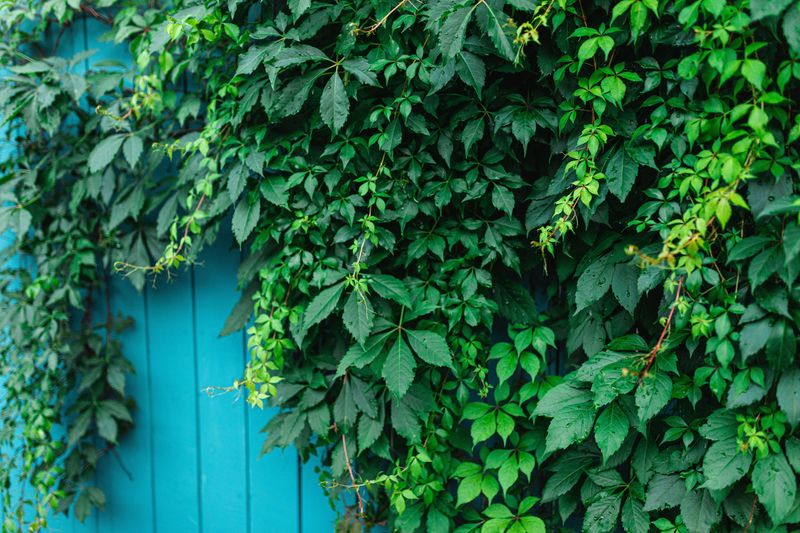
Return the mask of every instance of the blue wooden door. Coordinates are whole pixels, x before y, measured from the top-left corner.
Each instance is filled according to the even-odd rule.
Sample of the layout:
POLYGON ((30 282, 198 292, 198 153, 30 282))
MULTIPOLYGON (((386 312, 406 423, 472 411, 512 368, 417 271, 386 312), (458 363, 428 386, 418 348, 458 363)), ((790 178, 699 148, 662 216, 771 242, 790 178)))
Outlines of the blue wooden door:
MULTIPOLYGON (((200 532, 213 533, 319 533, 333 530, 335 515, 318 482, 317 461, 302 464, 295 450, 278 451, 259 457, 264 435, 260 432, 273 413, 254 409, 232 396, 211 397, 202 390, 210 386, 227 386, 241 376, 247 358, 243 331, 221 339, 218 334, 238 297, 235 285, 241 254, 229 235, 222 235, 214 246, 204 252, 198 265, 180 272, 169 282, 163 279, 139 292, 119 276, 112 281, 111 305, 113 312, 133 317, 134 325, 121 336, 125 354, 137 370, 126 384, 137 404, 134 430, 123 438, 118 447, 101 459, 96 483, 108 495, 105 509, 90 516, 84 524, 63 515, 51 521, 50 532, 134 533, 151 532, 168 533, 200 532)), ((99 38, 108 29, 95 20, 77 19, 60 40, 58 55, 68 58, 86 49, 98 51, 81 66, 84 71, 95 61, 110 59, 129 61, 126 51, 99 38)), ((1 150, 15 149, 6 143, 1 150)))
POLYGON ((221 338, 218 334, 238 296, 235 286, 241 252, 233 247, 230 236, 223 236, 201 256, 200 264, 178 273, 171 281, 161 280, 156 286, 148 285, 140 294, 126 280, 117 278, 112 283, 111 308, 133 318, 135 324, 121 336, 125 353, 137 370, 127 384, 137 403, 134 430, 123 438, 118 448, 103 458, 96 482, 107 493, 107 507, 82 524, 60 517, 50 529, 54 532, 138 533, 146 531, 177 533, 185 532, 232 533, 241 532, 312 533, 332 531, 335 515, 320 487, 314 461, 302 465, 295 450, 276 451, 258 458, 263 438, 261 431, 272 413, 247 407, 243 399, 230 395, 212 397, 202 389, 211 386, 226 386, 242 375, 246 357, 244 332, 221 338))

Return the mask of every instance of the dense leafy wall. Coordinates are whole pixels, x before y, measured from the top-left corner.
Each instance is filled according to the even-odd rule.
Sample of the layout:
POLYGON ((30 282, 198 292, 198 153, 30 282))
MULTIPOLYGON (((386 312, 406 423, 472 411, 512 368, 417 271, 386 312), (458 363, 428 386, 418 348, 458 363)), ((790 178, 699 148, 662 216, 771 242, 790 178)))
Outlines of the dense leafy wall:
POLYGON ((400 531, 541 531, 561 526, 595 532, 771 530, 800 522, 796 472, 800 470, 800 371, 796 359, 800 233, 797 190, 800 86, 800 3, 790 1, 465 1, 399 2, 291 0, 288 4, 233 1, 177 4, 36 5, 37 12, 4 10, 6 24, 32 15, 40 30, 57 28, 77 12, 108 21, 115 40, 129 43, 137 64, 130 87, 121 73, 64 74, 68 64, 22 56, 17 41, 37 45, 45 36, 12 31, 3 58, 14 74, 4 81, 4 116, 26 123, 19 157, 4 167, 5 223, 17 231, 17 248, 37 260, 36 275, 4 290, 18 305, 2 365, 14 385, 4 408, 4 428, 21 418, 26 432, 3 434, 21 452, 3 457, 6 476, 20 458, 41 499, 83 512, 103 497, 68 465, 92 464, 98 437, 112 444, 130 417, 124 403, 124 363, 113 342, 114 320, 106 321, 106 336, 92 334, 91 299, 111 269, 139 283, 181 267, 226 223, 249 255, 238 277, 243 293, 225 332, 247 327, 251 360, 243 377, 225 390, 244 390, 251 405, 277 404, 282 410, 267 426, 264 449, 295 444, 303 454, 325 452, 328 466, 323 483, 349 504, 340 526, 347 531, 384 523, 400 531), (52 424, 68 423, 70 439, 53 439, 52 424), (30 401, 42 406, 42 415, 30 420, 30 401))

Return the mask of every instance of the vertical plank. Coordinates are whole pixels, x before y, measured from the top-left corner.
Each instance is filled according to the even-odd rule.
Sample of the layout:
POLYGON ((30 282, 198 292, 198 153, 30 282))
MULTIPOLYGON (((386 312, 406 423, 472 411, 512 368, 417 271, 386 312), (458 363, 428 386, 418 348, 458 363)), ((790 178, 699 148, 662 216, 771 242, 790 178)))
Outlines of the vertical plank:
POLYGON ((199 508, 197 421, 196 405, 198 390, 194 369, 195 355, 193 317, 193 297, 190 274, 182 270, 171 283, 163 282, 148 292, 147 310, 150 348, 151 394, 153 402, 152 423, 155 518, 154 530, 167 533, 202 532, 199 508))
MULTIPOLYGON (((299 498, 299 480, 297 464, 297 452, 293 449, 278 450, 258 458, 265 436, 260 432, 277 409, 248 409, 248 420, 250 470, 249 475, 250 485, 251 531, 256 532, 264 531, 286 533, 299 532, 298 513, 300 503, 299 498)), ((329 527, 317 530, 320 533, 332 530, 329 527)))
POLYGON ((108 496, 106 506, 99 514, 99 532, 132 533, 152 529, 154 521, 152 480, 152 408, 150 384, 150 356, 147 336, 148 320, 146 304, 147 292, 138 293, 127 280, 117 276, 111 282, 111 302, 113 312, 133 317, 133 326, 121 334, 120 340, 123 344, 123 353, 133 365, 136 373, 128 377, 125 391, 135 399, 138 408, 133 412, 134 429, 122 438, 116 453, 102 459, 98 474, 98 483, 108 496))
POLYGON ((100 61, 114 60, 126 64, 131 64, 131 59, 130 55, 124 43, 115 44, 112 40, 105 40, 102 38, 110 29, 110 27, 98 20, 91 18, 85 18, 86 30, 86 39, 81 49, 92 50, 96 52, 87 59, 86 68, 100 61))
POLYGON ((319 473, 315 470, 320 467, 321 462, 319 457, 311 457, 309 461, 302 465, 301 494, 302 499, 301 506, 301 513, 302 533, 313 533, 325 531, 333 531, 336 518, 336 513, 319 483, 319 473))
MULTIPOLYGON (((237 402, 232 394, 213 397, 202 393, 199 397, 199 426, 202 518, 204 530, 211 532, 234 531, 248 532, 247 463, 247 448, 244 403, 241 399, 237 402)), ((228 386, 242 375, 241 335, 219 336, 228 314, 237 302, 236 275, 239 263, 239 254, 230 252, 231 236, 222 232, 214 246, 207 250, 201 263, 194 267, 195 321, 198 383, 200 390, 210 386, 228 386)))

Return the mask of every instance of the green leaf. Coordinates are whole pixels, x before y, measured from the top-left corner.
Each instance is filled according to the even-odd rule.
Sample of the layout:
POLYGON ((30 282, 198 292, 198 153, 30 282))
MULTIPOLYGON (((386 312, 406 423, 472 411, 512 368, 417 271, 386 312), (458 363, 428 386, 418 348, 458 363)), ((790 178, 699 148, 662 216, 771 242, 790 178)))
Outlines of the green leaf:
POLYGON ((640 296, 638 289, 638 280, 641 269, 629 264, 619 264, 615 266, 612 282, 612 291, 620 305, 630 313, 633 314, 638 303, 640 296))
POLYGON ((115 443, 117 440, 118 427, 116 421, 108 410, 100 408, 96 413, 96 422, 99 434, 102 438, 111 443, 115 443))
POLYGON ((741 354, 744 361, 764 348, 770 336, 772 330, 771 321, 767 319, 763 319, 758 321, 749 323, 742 327, 739 341, 741 354))
MULTIPOLYGON (((358 442, 359 450, 364 450, 372 446, 384 432, 384 422, 382 417, 379 419, 373 419, 363 414, 359 417, 358 430, 358 442)), ((327 409, 327 405, 323 407, 327 409)))
POLYGON ((399 335, 396 342, 389 351, 382 370, 382 375, 389 389, 397 398, 401 398, 405 395, 414 379, 416 364, 414 357, 410 349, 399 335))
POLYGON ((632 189, 638 174, 639 164, 629 156, 624 148, 620 148, 610 157, 605 169, 609 190, 615 196, 623 203, 632 189))
POLYGON ((426 531, 433 533, 444 533, 451 530, 449 518, 434 507, 429 509, 426 524, 426 531))
POLYGON ((456 71, 464 83, 475 89, 476 93, 480 96, 486 78, 485 65, 482 59, 471 53, 464 51, 458 55, 458 59, 456 65, 456 71))
POLYGON ((585 440, 591 432, 595 414, 595 408, 591 401, 576 403, 560 408, 558 414, 551 422, 548 428, 546 440, 546 453, 566 448, 572 444, 585 440))
POLYGON ((792 366, 783 372, 778 383, 776 393, 776 397, 781 410, 785 412, 789 423, 795 428, 800 421, 800 369, 796 366, 792 366))
POLYGON ((794 0, 750 0, 751 20, 756 21, 766 17, 774 16, 779 14, 794 0))
POLYGON ((492 203, 498 210, 502 211, 511 217, 512 215, 515 203, 513 192, 507 188, 497 184, 493 187, 492 196, 492 203))
POLYGON ((516 371, 518 364, 518 357, 516 353, 512 351, 506 354, 497 362, 496 371, 498 383, 501 384, 508 380, 516 371))
POLYGON ((258 221, 260 214, 260 200, 258 199, 252 202, 246 197, 241 199, 235 208, 232 220, 232 228, 235 237, 240 244, 244 242, 254 230, 258 221))
POLYGON ((523 285, 508 278, 503 276, 493 281, 492 287, 494 291, 494 299, 497 303, 500 312, 505 318, 513 323, 530 324, 535 320, 538 314, 536 305, 529 291, 523 285))
POLYGON ((635 394, 635 402, 638 409, 638 415, 641 422, 645 422, 649 420, 663 409, 670 400, 672 392, 672 380, 662 372, 649 375, 641 380, 635 394))
POLYGON ((494 435, 497 428, 495 411, 490 411, 473 422, 470 430, 473 441, 474 444, 485 441, 494 435))
POLYGON ((766 66, 762 61, 755 59, 746 59, 742 61, 741 72, 744 77, 752 84, 760 89, 763 85, 766 74, 766 66))
POLYGON ((794 437, 790 437, 785 441, 786 455, 788 461, 796 473, 800 473, 800 439, 794 437))
POLYGON ((706 479, 703 487, 713 490, 721 490, 731 485, 740 479, 748 472, 752 459, 749 451, 744 453, 740 451, 735 437, 730 439, 714 442, 705 454, 703 462, 703 469, 706 479))
POLYGON ((391 418, 392 426, 397 432, 411 443, 415 443, 420 441, 421 427, 416 414, 402 401, 396 397, 391 400, 391 418))
POLYGON ((707 439, 716 441, 730 439, 736 439, 739 425, 739 422, 736 417, 736 413, 727 409, 719 409, 711 414, 704 425, 700 427, 699 431, 700 435, 707 439))
POLYGON ((263 46, 252 46, 244 53, 240 55, 239 54, 236 75, 248 75, 254 72, 260 65, 267 51, 267 47, 263 46))
POLYGON ((136 164, 139 160, 143 151, 143 142, 140 137, 133 135, 128 137, 122 147, 124 156, 131 168, 135 168, 136 164))
POLYGON ((335 309, 344 290, 345 284, 342 282, 323 290, 312 299, 305 310, 303 317, 303 328, 307 329, 321 322, 331 314, 335 309))
POLYGON ((343 321, 347 329, 351 333, 358 343, 363 345, 370 333, 373 326, 374 314, 373 308, 365 295, 355 291, 351 293, 346 302, 343 311, 343 321))
POLYGON ((235 201, 238 200, 245 187, 250 172, 242 162, 237 162, 228 173, 227 188, 231 201, 235 201))
POLYGON ((101 171, 111 163, 117 154, 123 142, 127 136, 126 134, 116 134, 105 138, 94 147, 89 155, 88 160, 89 171, 93 173, 101 171))
POLYGON ((792 50, 796 53, 800 53, 800 3, 796 3, 789 8, 783 18, 782 27, 785 38, 792 50))
POLYGON ((766 510, 770 518, 776 525, 781 524, 784 518, 792 509, 797 489, 797 481, 783 453, 772 453, 757 461, 752 473, 752 483, 759 500, 766 510))
POLYGON ((596 421, 594 433, 595 439, 602 453, 604 462, 606 461, 619 449, 628 433, 629 427, 629 421, 627 416, 623 410, 614 402, 604 409, 596 421))
MULTIPOLYGON (((323 403, 305 412, 306 413, 307 421, 312 431, 313 431, 319 435, 325 435, 328 433, 331 422, 330 409, 328 405, 323 403)), ((367 418, 362 415, 362 419, 367 418)))
POLYGON ((794 360, 796 354, 797 342, 792 326, 783 320, 777 320, 771 330, 766 345, 766 355, 769 363, 775 371, 781 371, 790 365, 794 360))
POLYGON ((655 511, 678 506, 683 500, 687 492, 684 480, 679 475, 667 475, 655 474, 648 485, 645 503, 643 507, 645 511, 655 511))
POLYGON ((337 72, 335 72, 330 77, 323 90, 320 101, 320 112, 324 123, 334 131, 338 131, 345 123, 349 112, 349 101, 342 81, 337 72))
POLYGON ((534 415, 541 415, 549 417, 555 417, 559 416, 563 408, 590 402, 592 398, 591 393, 585 390, 577 388, 571 384, 565 382, 557 385, 548 390, 546 394, 540 399, 534 411, 534 415))
POLYGON ((352 58, 341 62, 341 66, 349 73, 353 75, 359 82, 372 86, 379 86, 378 78, 375 73, 371 71, 369 62, 363 56, 358 58, 352 58))
POLYGON ((364 346, 356 344, 349 349, 339 363, 337 369, 336 378, 344 375, 345 371, 352 366, 358 368, 362 368, 370 363, 377 358, 386 342, 387 334, 373 336, 368 339, 364 346))
POLYGON ((382 297, 394 301, 407 308, 412 308, 412 303, 409 293, 404 283, 396 278, 388 275, 378 274, 374 274, 369 277, 369 286, 382 297))
POLYGON ((327 54, 315 47, 307 45, 298 44, 291 47, 286 48, 280 51, 274 63, 275 67, 282 68, 299 65, 308 62, 315 62, 328 60, 327 54))
POLYGON ((483 7, 486 20, 486 24, 489 37, 496 49, 502 57, 509 61, 514 61, 516 54, 511 43, 513 37, 506 33, 507 23, 508 17, 502 12, 502 21, 497 15, 491 7, 489 3, 485 2, 479 4, 483 7))
POLYGON ((720 514, 716 503, 708 490, 694 490, 688 492, 681 503, 681 515, 688 529, 692 533, 709 533, 714 525, 720 520, 720 514))
POLYGON ((462 49, 467 28, 473 11, 473 7, 462 7, 449 14, 442 25, 438 35, 440 49, 446 58, 454 58, 462 49))
POLYGON ((601 497, 587 507, 583 523, 583 531, 586 533, 607 533, 613 530, 616 525, 619 514, 621 503, 621 495, 616 494, 601 497))
POLYGON ((405 330, 410 344, 415 353, 423 360, 428 363, 437 366, 442 366, 452 368, 452 354, 445 339, 440 335, 431 331, 419 330, 405 330))
POLYGON ((266 176, 259 182, 259 189, 264 199, 271 203, 280 207, 288 207, 288 200, 289 198, 286 181, 282 178, 274 176, 266 176))
POLYGON ((729 251, 726 262, 728 263, 736 261, 740 261, 751 257, 757 253, 763 251, 768 244, 774 243, 774 239, 762 236, 749 236, 736 243, 729 251))
POLYGON ((603 297, 610 287, 613 276, 613 267, 606 256, 594 261, 583 271, 578 279, 575 297, 576 312, 580 311, 603 297))
POLYGON ((287 4, 293 15, 296 21, 304 12, 308 10, 311 5, 311 0, 288 0, 287 4))
POLYGON ((124 370, 117 365, 109 367, 106 377, 108 384, 122 395, 125 395, 126 375, 124 370))
POLYGON ((503 463, 498 472, 498 480, 505 495, 508 491, 517 480, 519 476, 519 472, 517 460, 513 455, 508 460, 503 463))
POLYGON ((465 477, 459 484, 457 491, 457 506, 461 506, 472 501, 481 494, 482 476, 480 473, 465 477))
POLYGON ((627 533, 648 533, 650 530, 650 518, 647 512, 644 511, 642 503, 629 496, 626 500, 622 507, 621 519, 623 527, 627 533))

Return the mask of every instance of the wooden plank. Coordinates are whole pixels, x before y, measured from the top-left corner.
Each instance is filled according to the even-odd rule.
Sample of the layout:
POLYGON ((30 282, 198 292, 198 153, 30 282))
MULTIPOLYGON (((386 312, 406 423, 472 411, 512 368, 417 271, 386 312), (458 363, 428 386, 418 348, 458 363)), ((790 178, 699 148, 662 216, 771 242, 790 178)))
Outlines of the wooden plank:
POLYGON ((134 397, 138 408, 133 413, 134 427, 131 432, 123 436, 116 452, 102 459, 99 470, 98 482, 107 495, 107 505, 99 514, 99 531, 112 531, 122 533, 138 533, 144 528, 152 528, 154 523, 152 440, 153 434, 151 430, 153 408, 150 387, 150 356, 147 335, 148 322, 147 307, 147 288, 139 294, 126 279, 117 276, 112 279, 111 287, 112 291, 111 300, 113 312, 133 317, 133 326, 120 335, 125 357, 133 364, 136 374, 127 376, 126 392, 134 397))
MULTIPOLYGON (((206 531, 249 531, 247 482, 248 478, 248 449, 245 412, 247 406, 241 398, 238 402, 232 392, 221 396, 199 395, 199 419, 201 487, 201 507, 203 526, 206 531)), ((198 383, 201 389, 212 386, 228 386, 235 380, 241 378, 244 366, 241 355, 241 336, 236 334, 225 337, 218 337, 228 314, 238 300, 236 277, 239 261, 238 251, 230 251, 231 237, 223 233, 214 245, 203 254, 203 259, 194 269, 195 323, 197 355, 198 383)))
MULTIPOLYGON (((248 413, 248 429, 250 445, 250 485, 251 531, 256 532, 268 531, 272 532, 291 533, 300 531, 298 522, 299 496, 299 481, 296 450, 292 449, 278 450, 257 459, 263 443, 264 434, 260 432, 277 409, 250 409, 248 413)), ((333 530, 330 526, 317 531, 320 533, 333 530)))
POLYGON ((156 287, 148 292, 148 328, 151 358, 150 364, 152 412, 155 531, 174 533, 202 531, 202 518, 199 511, 199 466, 197 422, 197 398, 200 393, 196 380, 193 317, 193 298, 190 272, 180 271, 170 284, 163 280, 156 287))
POLYGON ((312 457, 309 461, 302 465, 301 494, 302 498, 301 507, 301 522, 302 526, 301 533, 314 533, 326 531, 333 531, 336 518, 336 514, 319 483, 319 474, 316 470, 321 465, 320 457, 312 457))

